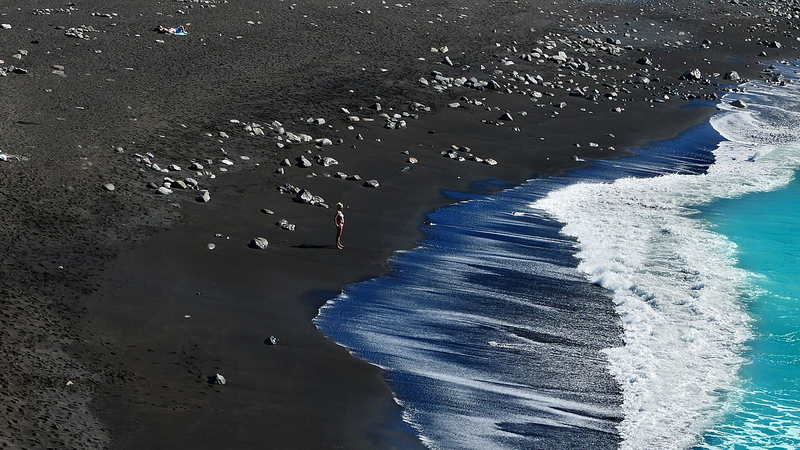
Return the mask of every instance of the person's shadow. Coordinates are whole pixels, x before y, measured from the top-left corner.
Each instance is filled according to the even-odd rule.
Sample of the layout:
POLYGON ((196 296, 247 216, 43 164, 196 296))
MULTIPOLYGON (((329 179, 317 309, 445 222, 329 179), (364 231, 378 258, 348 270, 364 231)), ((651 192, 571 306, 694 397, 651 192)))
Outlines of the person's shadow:
POLYGON ((298 245, 292 245, 291 248, 308 249, 334 249, 337 247, 334 245, 327 245, 307 244, 302 244, 298 245))

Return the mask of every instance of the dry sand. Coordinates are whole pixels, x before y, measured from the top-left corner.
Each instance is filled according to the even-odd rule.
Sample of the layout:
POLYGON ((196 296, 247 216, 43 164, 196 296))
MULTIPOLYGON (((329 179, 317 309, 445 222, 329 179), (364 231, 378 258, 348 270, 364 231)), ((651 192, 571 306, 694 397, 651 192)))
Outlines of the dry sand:
POLYGON ((310 322, 321 305, 344 285, 384 273, 391 251, 415 246, 428 211, 449 203, 442 190, 469 190, 473 181, 494 178, 511 184, 576 167, 585 159, 612 157, 647 141, 672 136, 713 114, 713 107, 682 108, 695 98, 714 100, 728 71, 756 79, 768 61, 796 55, 796 20, 778 16, 798 6, 787 1, 768 13, 766 3, 690 2, 506 2, 426 1, 401 4, 338 0, 305 2, 112 0, 100 4, 35 2, 1 8, 0 53, 0 151, 9 161, 0 161, 0 359, 5 364, 0 379, 0 445, 4 448, 354 448, 422 448, 396 405, 379 369, 364 363, 321 335, 310 322), (299 203, 276 189, 286 183, 347 206, 343 251, 334 250, 333 210, 299 203), (452 85, 437 93, 432 72, 499 83, 484 90, 452 85), (171 186, 173 194, 161 195, 147 183, 162 186, 165 180, 195 179, 211 195, 208 203, 194 200, 202 191, 171 186), (280 130, 331 140, 332 146, 289 143, 280 130), (189 36, 160 35, 153 28, 188 24, 189 36), (405 112, 405 129, 385 129, 386 117, 405 112), (224 386, 209 385, 206 378, 219 372, 229 380, 224 386), (247 246, 258 235, 270 241, 265 251, 247 246), (699 68, 702 80, 681 80, 684 71, 699 68), (335 178, 337 171, 362 176, 362 182, 335 178), (456 146, 464 162, 440 155, 456 146), (297 227, 291 232, 274 225, 281 217, 297 227), (324 168, 316 157, 334 157, 339 164, 324 168), (496 166, 470 160, 469 155, 497 160, 496 166), (311 168, 297 167, 296 156, 309 158, 311 168), (176 165, 181 169, 160 173, 152 167, 176 165), (378 189, 361 186, 368 179, 379 180, 378 189), (272 334, 282 341, 275 347, 264 343, 272 334), (263 136, 244 125, 262 124, 263 136), (325 118, 325 125, 307 123, 309 118, 325 118), (188 170, 192 161, 204 165, 203 170, 188 170), (432 109, 414 110, 412 101, 432 109), (557 61, 561 50, 570 60, 557 61))

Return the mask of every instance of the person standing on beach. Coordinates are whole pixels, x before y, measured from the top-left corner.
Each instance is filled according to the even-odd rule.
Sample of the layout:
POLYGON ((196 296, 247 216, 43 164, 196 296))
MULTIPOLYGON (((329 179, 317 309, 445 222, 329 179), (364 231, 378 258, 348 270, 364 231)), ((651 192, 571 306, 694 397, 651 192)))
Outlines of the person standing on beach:
POLYGON ((343 212, 344 204, 340 202, 336 206, 337 210, 336 214, 334 218, 334 222, 337 230, 336 235, 336 245, 337 249, 343 249, 344 247, 341 243, 341 238, 343 231, 345 220, 343 212))

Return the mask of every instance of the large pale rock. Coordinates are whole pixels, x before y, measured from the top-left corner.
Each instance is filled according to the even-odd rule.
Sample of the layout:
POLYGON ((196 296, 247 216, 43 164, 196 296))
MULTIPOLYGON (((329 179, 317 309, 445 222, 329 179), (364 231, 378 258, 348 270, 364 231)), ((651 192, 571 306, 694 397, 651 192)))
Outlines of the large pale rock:
POLYGON ((262 237, 256 237, 251 241, 250 246, 252 248, 262 249, 262 250, 267 248, 268 246, 268 241, 266 238, 262 237))
POLYGON ((222 375, 217 373, 217 374, 206 377, 209 384, 219 385, 223 385, 226 384, 226 379, 222 375))

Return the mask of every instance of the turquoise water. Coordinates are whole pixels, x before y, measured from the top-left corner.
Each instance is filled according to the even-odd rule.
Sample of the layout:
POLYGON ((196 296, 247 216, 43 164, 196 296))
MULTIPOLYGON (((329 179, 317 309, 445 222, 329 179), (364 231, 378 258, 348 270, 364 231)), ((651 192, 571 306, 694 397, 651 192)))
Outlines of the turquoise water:
POLYGON ((715 230, 725 235, 738 246, 738 266, 753 274, 754 292, 748 302, 748 310, 753 316, 753 338, 746 356, 749 362, 740 369, 742 388, 738 401, 733 402, 723 420, 705 435, 705 443, 698 448, 731 449, 800 449, 800 213, 800 182, 796 177, 786 188, 771 192, 752 194, 736 199, 722 200, 704 209, 705 217, 715 225, 715 230))

